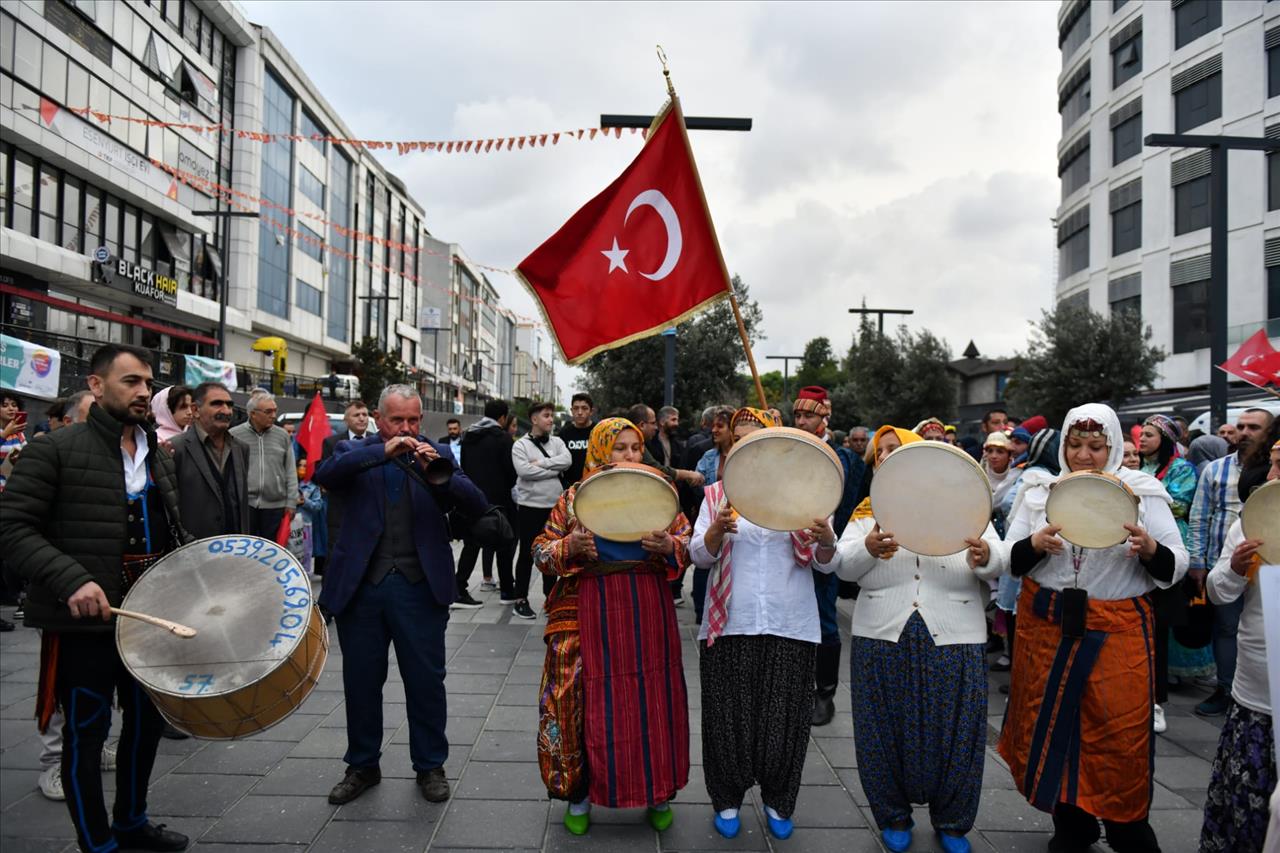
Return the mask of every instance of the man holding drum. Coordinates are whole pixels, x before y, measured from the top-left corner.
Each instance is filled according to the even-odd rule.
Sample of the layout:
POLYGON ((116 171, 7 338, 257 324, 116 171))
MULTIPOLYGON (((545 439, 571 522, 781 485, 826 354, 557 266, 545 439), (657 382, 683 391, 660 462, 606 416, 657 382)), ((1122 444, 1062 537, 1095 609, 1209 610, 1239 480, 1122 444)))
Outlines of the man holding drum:
POLYGON ((57 706, 65 714, 62 776, 69 812, 82 851, 125 849, 176 851, 187 848, 188 837, 151 823, 147 814, 147 788, 165 721, 120 659, 112 628, 112 607, 119 604, 129 586, 152 562, 188 538, 181 528, 173 459, 158 451, 158 438, 147 422, 152 386, 151 353, 131 347, 111 344, 99 348, 91 358, 89 385, 97 401, 85 423, 73 425, 29 445, 6 486, 4 512, 0 514, 0 544, 11 563, 29 582, 25 624, 43 629, 37 715, 43 728, 57 706), (103 746, 108 734, 113 694, 123 711, 113 820, 108 820, 100 773, 103 746))
POLYGON ((332 804, 348 803, 382 780, 379 765, 383 735, 382 690, 387 676, 389 643, 394 642, 406 694, 411 760, 423 798, 433 802, 445 801, 450 793, 443 766, 447 756, 444 640, 450 605, 458 593, 445 513, 454 507, 470 517, 481 515, 489 504, 482 492, 462 473, 447 446, 433 443, 420 434, 422 400, 413 388, 400 384, 387 386, 378 403, 377 434, 359 441, 339 441, 332 456, 321 462, 313 477, 320 486, 342 495, 347 509, 340 535, 332 550, 320 603, 334 615, 344 656, 343 681, 347 715, 347 773, 328 795, 332 804))

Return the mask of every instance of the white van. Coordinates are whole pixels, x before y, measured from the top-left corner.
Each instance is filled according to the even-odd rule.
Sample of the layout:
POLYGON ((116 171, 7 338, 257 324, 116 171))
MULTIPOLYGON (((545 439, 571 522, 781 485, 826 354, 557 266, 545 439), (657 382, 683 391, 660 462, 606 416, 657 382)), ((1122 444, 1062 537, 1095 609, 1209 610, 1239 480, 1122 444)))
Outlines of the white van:
MULTIPOLYGON (((1276 417, 1280 417, 1280 400, 1262 400, 1243 406, 1235 406, 1228 408, 1227 415, 1228 422, 1235 424, 1242 413, 1248 409, 1253 408, 1266 410, 1276 417)), ((1206 411, 1191 421, 1189 425, 1189 431, 1193 433, 1197 431, 1203 434, 1209 434, 1210 417, 1211 413, 1206 411)))

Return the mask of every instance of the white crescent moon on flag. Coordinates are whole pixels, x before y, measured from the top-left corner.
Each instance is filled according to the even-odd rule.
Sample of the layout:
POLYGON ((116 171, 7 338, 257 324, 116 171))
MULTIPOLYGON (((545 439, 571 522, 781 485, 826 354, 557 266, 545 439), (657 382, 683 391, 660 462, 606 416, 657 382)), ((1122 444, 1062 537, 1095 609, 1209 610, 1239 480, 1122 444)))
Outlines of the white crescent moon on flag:
POLYGON ((682 235, 678 215, 665 195, 658 190, 650 189, 640 193, 633 199, 624 218, 624 226, 632 213, 639 207, 647 205, 653 208, 663 220, 667 233, 667 251, 662 263, 652 274, 640 272, 641 275, 653 281, 662 280, 673 271, 679 259, 682 249, 682 235))

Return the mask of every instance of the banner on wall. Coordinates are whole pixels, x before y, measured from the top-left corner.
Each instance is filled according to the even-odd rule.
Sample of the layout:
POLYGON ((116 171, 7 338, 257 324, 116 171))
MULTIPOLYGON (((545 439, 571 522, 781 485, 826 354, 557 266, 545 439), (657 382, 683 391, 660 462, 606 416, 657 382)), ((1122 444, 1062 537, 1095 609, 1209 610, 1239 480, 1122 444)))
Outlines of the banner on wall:
POLYGON ((168 197, 176 200, 178 196, 177 181, 163 171, 154 167, 148 158, 137 153, 72 112, 45 98, 41 98, 39 107, 41 124, 101 161, 116 167, 129 175, 168 197))
POLYGON ((0 333, 0 386, 28 395, 52 400, 58 397, 60 373, 60 354, 56 349, 45 347, 0 333))
POLYGON ((235 391, 237 386, 236 379, 236 367, 234 363, 211 358, 189 355, 185 355, 184 383, 189 387, 194 387, 204 382, 220 382, 230 391, 235 391))

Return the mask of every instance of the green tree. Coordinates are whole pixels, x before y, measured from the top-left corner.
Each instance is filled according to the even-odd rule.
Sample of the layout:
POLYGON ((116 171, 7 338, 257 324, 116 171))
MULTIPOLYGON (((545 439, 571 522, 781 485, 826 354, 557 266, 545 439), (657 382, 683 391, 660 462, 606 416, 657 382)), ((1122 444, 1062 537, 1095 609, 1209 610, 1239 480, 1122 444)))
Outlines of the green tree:
MULTIPOLYGON (((736 405, 747 399, 747 390, 739 373, 747 364, 729 300, 722 300, 678 327, 676 342, 675 402, 686 422, 696 418, 702 408, 717 403, 736 405)), ((603 414, 641 402, 657 409, 663 402, 664 343, 661 336, 652 336, 596 355, 583 365, 587 389, 603 414)), ((762 312, 739 277, 734 275, 732 282, 749 338, 753 343, 761 338, 762 312)))
MULTIPOLYGON (((774 370, 760 375, 761 383, 770 406, 783 406, 783 373, 779 370, 774 370)), ((742 375, 739 380, 746 385, 751 385, 752 381, 749 375, 742 375)))
POLYGON ((844 371, 848 379, 833 395, 833 413, 843 428, 855 421, 872 429, 887 423, 909 429, 922 419, 932 416, 946 421, 955 416, 957 391, 955 382, 946 369, 951 356, 947 345, 926 329, 914 335, 903 325, 892 336, 883 334, 865 315, 844 362, 844 371))
POLYGON ((1061 303, 1052 311, 1044 311, 1039 323, 1033 323, 1028 350, 1017 354, 1014 371, 1006 388, 1006 399, 1019 412, 1044 414, 1051 424, 1060 422, 1070 408, 1088 402, 1103 402, 1117 407, 1155 381, 1158 367, 1167 355, 1162 349, 1151 344, 1152 332, 1149 326, 1144 327, 1138 312, 1122 311, 1106 317, 1086 307, 1072 307, 1061 303))
POLYGON ((376 408, 378 400, 385 386, 405 381, 406 369, 402 362, 393 354, 387 351, 372 337, 368 337, 352 348, 352 354, 357 363, 356 374, 360 381, 360 395, 371 408, 376 408))
POLYGON ((793 395, 798 388, 815 385, 831 390, 843 381, 842 371, 833 351, 829 339, 825 337, 816 337, 806 344, 801 365, 795 376, 795 381, 790 390, 793 395))

